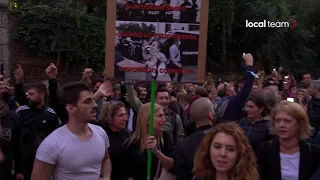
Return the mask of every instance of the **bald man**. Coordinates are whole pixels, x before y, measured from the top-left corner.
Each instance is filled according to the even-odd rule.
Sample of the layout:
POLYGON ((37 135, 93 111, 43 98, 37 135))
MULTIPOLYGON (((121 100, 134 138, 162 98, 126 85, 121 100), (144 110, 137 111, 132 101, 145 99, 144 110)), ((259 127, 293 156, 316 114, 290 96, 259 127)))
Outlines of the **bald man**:
POLYGON ((194 101, 191 105, 190 110, 190 115, 191 119, 195 121, 196 123, 197 130, 189 136, 181 141, 177 144, 175 154, 174 173, 176 176, 177 180, 189 180, 193 178, 192 170, 193 166, 193 161, 194 155, 198 148, 207 131, 211 129, 214 123, 214 117, 213 104, 208 98, 204 97, 200 97, 194 101))
POLYGON ((240 120, 242 116, 242 110, 251 91, 253 86, 254 78, 253 58, 251 54, 247 54, 243 56, 246 66, 247 66, 246 71, 244 77, 244 85, 239 94, 236 94, 234 88, 231 84, 227 83, 223 83, 219 85, 218 84, 217 91, 218 95, 221 98, 218 103, 217 121, 221 122, 224 121, 236 121, 236 122, 240 120))

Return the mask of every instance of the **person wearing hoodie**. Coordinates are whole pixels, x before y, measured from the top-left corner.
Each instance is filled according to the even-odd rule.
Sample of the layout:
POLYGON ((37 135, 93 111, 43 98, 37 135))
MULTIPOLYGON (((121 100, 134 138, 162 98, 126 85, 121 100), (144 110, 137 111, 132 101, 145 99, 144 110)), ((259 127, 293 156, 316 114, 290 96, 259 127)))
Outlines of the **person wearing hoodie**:
POLYGON ((265 141, 270 139, 271 135, 270 137, 269 129, 268 125, 270 121, 270 110, 267 105, 264 97, 262 92, 258 92, 250 95, 247 102, 246 107, 247 117, 246 117, 241 120, 240 119, 239 125, 243 130, 248 138, 250 144, 254 150, 257 150, 258 146, 265 141))
POLYGON ((315 128, 315 132, 314 136, 320 129, 320 80, 312 80, 310 86, 308 90, 309 90, 311 97, 312 97, 307 106, 307 111, 309 119, 313 128, 315 128))
MULTIPOLYGON (((4 158, 0 163, 1 179, 6 180, 13 180, 11 179, 19 180, 24 180, 22 165, 23 161, 22 152, 22 142, 21 127, 18 122, 18 115, 14 112, 10 110, 7 104, 0 100, 0 109, 1 139, 0 141, 1 153, 4 158), (14 162, 14 167, 13 165, 14 162)), ((4 95, 5 89, 5 82, 0 81, 0 96, 4 95)))

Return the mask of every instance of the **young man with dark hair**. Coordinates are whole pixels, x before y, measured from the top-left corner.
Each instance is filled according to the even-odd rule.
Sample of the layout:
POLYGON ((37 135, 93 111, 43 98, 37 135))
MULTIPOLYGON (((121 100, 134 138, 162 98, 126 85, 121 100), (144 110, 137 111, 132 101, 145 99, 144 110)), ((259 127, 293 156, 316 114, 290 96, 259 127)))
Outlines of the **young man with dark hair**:
POLYGON ((165 115, 166 115, 165 130, 171 134, 173 138, 173 141, 176 143, 184 138, 185 136, 183 124, 180 116, 171 110, 169 106, 170 102, 170 97, 169 93, 165 88, 161 87, 159 87, 156 92, 156 95, 155 99, 156 103, 157 103, 163 107, 165 115))
MULTIPOLYGON (((111 163, 108 152, 109 144, 109 139, 104 130, 100 127, 89 123, 94 121, 96 118, 96 111, 97 105, 93 98, 93 95, 90 89, 85 83, 77 82, 65 85, 62 89, 59 95, 59 102, 64 106, 67 113, 67 124, 57 129, 52 133, 42 142, 37 151, 36 157, 32 174, 32 180, 41 180, 53 178, 55 180, 80 180, 99 179, 101 174, 103 180, 110 180, 111 172, 111 163)), ((112 90, 110 82, 105 82, 100 86, 105 86, 104 90, 108 91, 112 90)))

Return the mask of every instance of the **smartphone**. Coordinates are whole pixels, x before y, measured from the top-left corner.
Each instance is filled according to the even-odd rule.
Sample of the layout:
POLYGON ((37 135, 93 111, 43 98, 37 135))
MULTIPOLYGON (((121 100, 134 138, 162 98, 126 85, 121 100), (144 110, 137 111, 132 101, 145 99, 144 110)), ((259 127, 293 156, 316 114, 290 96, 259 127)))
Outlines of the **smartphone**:
POLYGON ((287 98, 287 101, 292 102, 294 102, 294 98, 287 98))

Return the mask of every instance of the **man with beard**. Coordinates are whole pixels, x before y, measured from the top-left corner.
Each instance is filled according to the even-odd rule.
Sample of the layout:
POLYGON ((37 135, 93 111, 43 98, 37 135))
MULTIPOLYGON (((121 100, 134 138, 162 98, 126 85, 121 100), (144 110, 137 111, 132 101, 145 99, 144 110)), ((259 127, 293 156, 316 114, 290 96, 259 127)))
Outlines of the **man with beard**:
POLYGON ((142 103, 146 103, 148 102, 147 97, 147 89, 143 84, 139 84, 138 87, 138 94, 139 98, 142 103))
POLYGON ((25 172, 25 180, 30 180, 33 166, 33 164, 37 148, 45 138, 59 126, 61 122, 53 109, 47 106, 45 102, 46 92, 47 91, 45 85, 41 83, 29 87, 27 91, 27 95, 28 105, 24 105, 19 107, 16 111, 18 114, 20 123, 22 127, 23 145, 24 164, 25 172))

